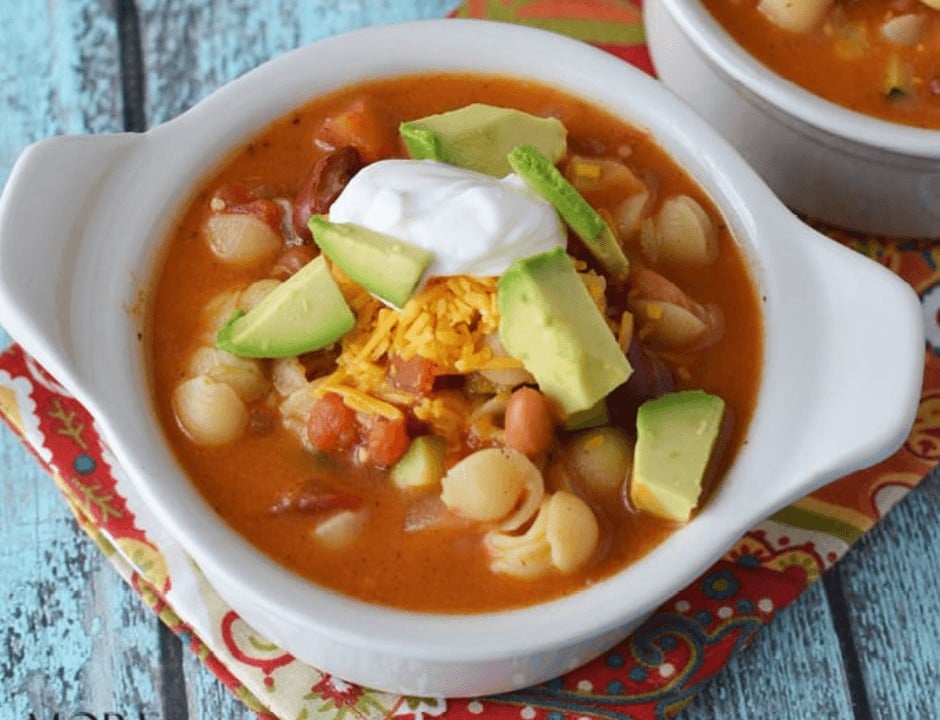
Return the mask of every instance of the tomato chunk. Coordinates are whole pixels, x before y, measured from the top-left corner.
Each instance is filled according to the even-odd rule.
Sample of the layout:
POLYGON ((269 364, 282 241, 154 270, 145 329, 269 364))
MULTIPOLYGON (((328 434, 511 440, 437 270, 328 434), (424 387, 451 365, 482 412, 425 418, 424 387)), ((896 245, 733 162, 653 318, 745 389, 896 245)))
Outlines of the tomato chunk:
POLYGON ((342 452, 351 449, 358 439, 358 431, 356 417, 354 411, 347 407, 340 396, 333 392, 317 399, 313 404, 307 422, 306 430, 310 443, 320 450, 326 452, 342 452))
POLYGON ((417 394, 423 394, 429 392, 433 389, 436 375, 436 365, 432 361, 417 355, 406 360, 397 355, 391 355, 390 359, 391 367, 390 376, 393 383, 397 388, 417 394))
POLYGON ((399 121, 388 107, 374 100, 357 100, 344 111, 327 119, 318 133, 319 138, 334 147, 352 146, 356 148, 365 164, 401 154, 401 143, 398 131, 399 121))
POLYGON ((376 465, 385 466, 390 466, 398 461, 410 445, 410 440, 405 419, 393 420, 382 417, 377 417, 367 430, 365 442, 370 457, 376 465))

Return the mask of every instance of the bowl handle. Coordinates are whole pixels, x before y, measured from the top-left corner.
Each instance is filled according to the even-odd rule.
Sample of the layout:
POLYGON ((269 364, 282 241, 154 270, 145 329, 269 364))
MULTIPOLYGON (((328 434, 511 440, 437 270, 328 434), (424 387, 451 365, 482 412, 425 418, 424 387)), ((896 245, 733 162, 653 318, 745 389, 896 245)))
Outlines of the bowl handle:
POLYGON ((67 374, 72 354, 69 315, 69 274, 77 256, 87 221, 95 206, 106 179, 121 157, 143 136, 127 133, 123 134, 55 137, 35 143, 24 151, 15 164, 0 201, 0 322, 11 336, 53 375, 67 374))
POLYGON ((806 337, 806 332, 790 334, 802 340, 798 346, 775 349, 789 359, 792 385, 782 390, 803 397, 812 394, 803 409, 812 409, 813 416, 803 416, 804 427, 813 429, 794 450, 796 467, 793 477, 810 479, 788 501, 820 487, 856 469, 869 467, 889 456, 903 444, 915 420, 920 397, 924 367, 925 335, 920 300, 910 285, 887 268, 799 223, 799 230, 786 240, 803 244, 808 261, 802 272, 788 276, 788 322, 816 326, 807 320, 815 315, 820 331, 816 337, 806 337), (841 349, 840 353, 812 352, 823 344, 841 349))

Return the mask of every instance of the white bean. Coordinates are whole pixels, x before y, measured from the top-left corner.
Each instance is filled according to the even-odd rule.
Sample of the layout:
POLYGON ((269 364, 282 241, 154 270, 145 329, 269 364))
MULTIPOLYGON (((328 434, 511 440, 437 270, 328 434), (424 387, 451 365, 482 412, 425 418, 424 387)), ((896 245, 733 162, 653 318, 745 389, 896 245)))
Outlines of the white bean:
POLYGON ((351 545, 359 535, 365 523, 366 513, 361 510, 356 511, 344 510, 333 515, 318 523, 313 532, 315 538, 329 549, 340 549, 351 545))
POLYGON ((290 393, 279 405, 279 409, 283 425, 296 436, 305 448, 312 452, 318 452, 317 448, 310 442, 307 430, 307 422, 312 407, 317 398, 316 387, 320 382, 314 381, 305 383, 290 393))
POLYGON ((249 419, 248 412, 243 402, 229 385, 201 375, 185 381, 176 387, 172 397, 172 404, 179 424, 194 443, 202 445, 220 445, 232 442, 240 437, 246 429, 249 419))
POLYGON ((227 263, 238 265, 252 265, 273 260, 283 244, 278 233, 262 220, 250 214, 214 214, 205 223, 205 234, 208 244, 217 257, 227 263))
POLYGON ((922 40, 928 25, 928 18, 924 15, 909 13, 896 16, 884 22, 881 27, 881 33, 883 37, 893 44, 903 46, 913 46, 922 40))
POLYGON ((238 357, 216 347, 204 346, 196 350, 190 360, 188 369, 191 376, 203 375, 230 386, 245 403, 259 399, 267 393, 269 385, 262 372, 260 363, 255 360, 238 357))
POLYGON ((307 383, 304 367, 296 357, 278 358, 272 361, 272 378, 276 390, 281 396, 286 396, 304 387, 307 383))
POLYGON ((207 330, 204 336, 205 343, 214 344, 219 330, 231 317, 237 308, 238 292, 226 291, 215 296, 202 308, 201 317, 205 321, 207 330))
POLYGON ((581 480, 584 491, 595 497, 609 497, 620 493, 632 469, 633 443, 624 433, 615 427, 606 426, 578 432, 570 441, 567 447, 567 458, 569 466, 581 480))
POLYGON ((250 310, 268 295, 272 291, 282 282, 273 278, 266 278, 253 283, 243 290, 238 296, 238 308, 246 312, 250 310))

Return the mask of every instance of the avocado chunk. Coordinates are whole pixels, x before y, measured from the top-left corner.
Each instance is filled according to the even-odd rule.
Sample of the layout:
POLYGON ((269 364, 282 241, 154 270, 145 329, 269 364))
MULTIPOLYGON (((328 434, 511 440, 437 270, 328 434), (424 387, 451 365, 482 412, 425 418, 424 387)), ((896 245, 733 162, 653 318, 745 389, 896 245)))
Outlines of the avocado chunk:
POLYGON ((624 278, 629 268, 629 263, 612 230, 600 215, 580 194, 577 190, 559 171, 552 160, 532 145, 518 145, 508 154, 508 161, 513 170, 533 189, 553 205, 566 223, 581 239, 588 250, 607 272, 617 279, 624 278))
POLYGON ((218 347, 238 356, 256 358, 288 357, 320 349, 334 342, 354 327, 355 318, 334 280, 323 256, 319 256, 309 263, 287 280, 280 284, 247 313, 239 310, 225 323, 218 333, 216 343, 218 347))
POLYGON ((725 408, 724 399, 700 390, 688 390, 664 395, 641 404, 637 416, 637 436, 630 490, 630 500, 636 508, 667 519, 679 522, 688 521, 700 498, 703 481, 720 430, 725 408))
POLYGON ((398 487, 405 488, 418 488, 435 486, 445 474, 444 458, 446 447, 445 439, 431 435, 423 435, 413 439, 406 452, 393 467, 391 471, 391 477, 398 487))
POLYGON ((401 123, 399 130, 412 158, 436 160, 502 178, 512 172, 506 156, 512 148, 523 142, 533 145, 557 163, 566 153, 566 129, 560 121, 554 118, 542 118, 518 110, 476 103, 451 111, 401 123))
POLYGON ((609 414, 605 398, 603 398, 593 405, 593 406, 581 411, 576 412, 568 416, 564 424, 564 430, 578 430, 591 428, 607 424, 609 421, 609 414))
POLYGON ((626 357, 576 271, 572 261, 561 247, 516 261, 497 281, 497 303, 500 316, 499 336, 508 353, 522 362, 524 367, 534 376, 542 392, 552 399, 569 415, 591 408, 630 376, 632 369, 626 357))
POLYGON ((417 287, 424 272, 433 260, 433 253, 387 235, 353 223, 332 223, 321 216, 311 216, 308 224, 315 241, 325 255, 353 280, 381 299, 400 309, 405 304, 417 287))

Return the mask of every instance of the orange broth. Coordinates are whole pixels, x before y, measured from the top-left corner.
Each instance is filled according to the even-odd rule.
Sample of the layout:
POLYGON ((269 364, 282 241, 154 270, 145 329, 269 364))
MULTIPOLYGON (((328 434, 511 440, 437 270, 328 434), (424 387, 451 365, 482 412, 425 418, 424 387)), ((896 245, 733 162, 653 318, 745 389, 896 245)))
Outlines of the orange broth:
POLYGON ((777 26, 756 8, 760 0, 703 0, 703 4, 722 26, 752 55, 780 75, 825 99, 860 113, 894 122, 923 128, 940 129, 940 11, 928 7, 917 0, 838 0, 817 27, 805 32, 792 32, 777 26), (890 43, 881 33, 881 26, 887 19, 912 13, 924 19, 924 28, 919 41, 909 46, 890 43))
MULTIPOLYGON (((171 237, 153 288, 150 324, 154 400, 169 442, 183 469, 214 510, 241 535, 282 565, 318 583, 372 603, 432 612, 476 612, 522 606, 572 593, 618 571, 643 556, 677 528, 675 524, 629 508, 627 502, 595 504, 601 529, 601 543, 588 565, 569 575, 556 572, 532 581, 493 574, 478 529, 456 526, 411 533, 402 531, 411 504, 422 494, 397 490, 384 469, 360 466, 310 453, 279 422, 223 447, 194 445, 175 419, 171 397, 174 386, 186 376, 188 359, 201 341, 200 309, 219 293, 266 275, 227 268, 208 251, 202 230, 213 191, 230 183, 249 183, 271 195, 292 197, 323 149, 312 141, 326 119, 363 97, 384 105, 393 123, 479 102, 518 108, 539 115, 555 115, 568 127, 569 149, 584 153, 617 152, 653 189, 654 204, 670 193, 684 191, 718 217, 717 211, 698 186, 649 136, 596 107, 551 88, 504 78, 444 74, 381 80, 350 87, 318 99, 274 123, 226 161, 195 193, 171 237), (340 550, 322 549, 311 538, 311 518, 302 513, 271 513, 278 497, 311 477, 335 490, 364 495, 371 518, 353 545, 340 550)), ((705 272, 670 267, 669 277, 701 302, 720 307, 725 321, 722 339, 704 350, 663 358, 678 374, 677 387, 702 388, 726 399, 729 419, 715 475, 720 477, 744 442, 756 399, 762 360, 762 325, 759 300, 742 253, 723 224, 718 225, 719 256, 705 272)), ((634 267, 646 265, 636 238, 628 238, 626 247, 634 267)), ((611 399, 611 415, 618 416, 616 393, 611 399)))

